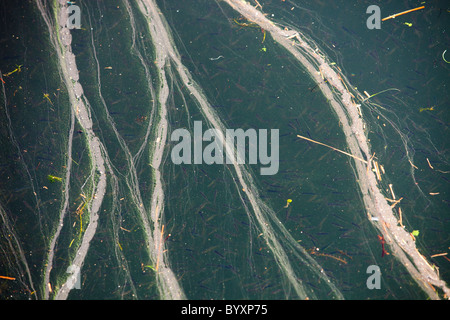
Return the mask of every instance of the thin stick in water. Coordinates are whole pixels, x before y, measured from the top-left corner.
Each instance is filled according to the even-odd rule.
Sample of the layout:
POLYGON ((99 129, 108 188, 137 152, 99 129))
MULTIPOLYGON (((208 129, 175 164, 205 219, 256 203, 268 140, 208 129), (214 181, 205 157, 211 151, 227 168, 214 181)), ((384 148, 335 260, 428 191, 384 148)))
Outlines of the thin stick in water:
POLYGON ((367 164, 368 163, 367 161, 363 159, 346 152, 333 147, 317 141, 311 139, 300 135, 297 135, 297 137, 298 137, 317 144, 330 148, 335 151, 337 151, 353 158, 363 162, 367 164))
POLYGON ((420 6, 422 7, 419 7, 409 10, 398 13, 387 17, 382 19, 382 21, 383 21, 394 18, 401 15, 415 11, 420 10, 425 8, 425 6, 420 6))

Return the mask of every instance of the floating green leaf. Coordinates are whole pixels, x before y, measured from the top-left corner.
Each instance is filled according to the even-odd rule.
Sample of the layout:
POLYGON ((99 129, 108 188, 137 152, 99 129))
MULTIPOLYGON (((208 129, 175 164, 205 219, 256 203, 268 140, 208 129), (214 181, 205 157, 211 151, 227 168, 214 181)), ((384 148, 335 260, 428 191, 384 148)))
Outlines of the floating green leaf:
POLYGON ((148 268, 149 268, 153 270, 154 271, 156 271, 155 267, 154 267, 151 265, 146 265, 143 267, 148 268))
POLYGON ((419 234, 419 230, 413 230, 411 234, 414 236, 418 236, 419 234))
POLYGON ((62 178, 51 175, 47 175, 49 176, 47 177, 50 182, 53 183, 59 181, 57 182, 62 182, 62 178))

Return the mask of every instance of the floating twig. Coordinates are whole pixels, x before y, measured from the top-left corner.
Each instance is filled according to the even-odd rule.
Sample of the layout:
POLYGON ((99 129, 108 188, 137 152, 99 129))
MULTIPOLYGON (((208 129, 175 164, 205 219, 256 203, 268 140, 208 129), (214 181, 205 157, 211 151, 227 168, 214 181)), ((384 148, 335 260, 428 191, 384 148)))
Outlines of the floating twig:
POLYGON ((393 208, 404 198, 400 198, 400 199, 394 201, 394 202, 391 206, 391 208, 393 208))
POLYGON ((416 169, 418 169, 418 167, 414 165, 410 159, 407 160, 410 162, 411 166, 415 168, 416 169))
POLYGON ((374 168, 375 167, 376 176, 378 180, 379 181, 383 180, 381 178, 381 176, 378 163, 377 161, 373 160, 374 165, 375 164, 374 168))
POLYGON ((401 227, 404 228, 404 225, 402 223, 402 210, 400 206, 399 209, 399 219, 398 221, 401 227))
POLYGON ((371 167, 372 160, 373 160, 375 156, 375 151, 372 156, 370 158, 368 162, 367 171, 368 174, 369 170, 371 167))
POLYGON ((441 253, 432 255, 430 257, 432 258, 441 256, 445 256, 449 253, 446 252, 445 253, 441 253))
POLYGON ((256 0, 253 1, 255 1, 257 5, 255 6, 256 10, 259 6, 260 7, 262 11, 262 7, 260 3, 256 0))
POLYGON ((393 189, 393 185, 391 184, 389 184, 389 188, 392 195, 392 197, 395 201, 396 199, 393 189))
POLYGON ((363 159, 346 152, 333 147, 317 141, 311 139, 300 135, 297 135, 297 137, 301 138, 314 143, 330 148, 335 151, 337 151, 344 154, 349 156, 353 158, 363 162, 367 164, 368 163, 367 161, 363 159))
POLYGON ((434 169, 430 162, 428 158, 426 158, 427 161, 430 168, 434 170, 434 169))
POLYGON ((382 19, 382 21, 385 21, 389 19, 396 18, 398 16, 402 15, 415 11, 420 10, 425 8, 425 6, 420 6, 422 7, 419 7, 405 11, 392 15, 382 19))
POLYGON ((324 253, 317 252, 316 250, 312 249, 311 248, 310 253, 314 255, 326 257, 334 259, 345 264, 347 264, 347 261, 345 259, 335 255, 324 253))

